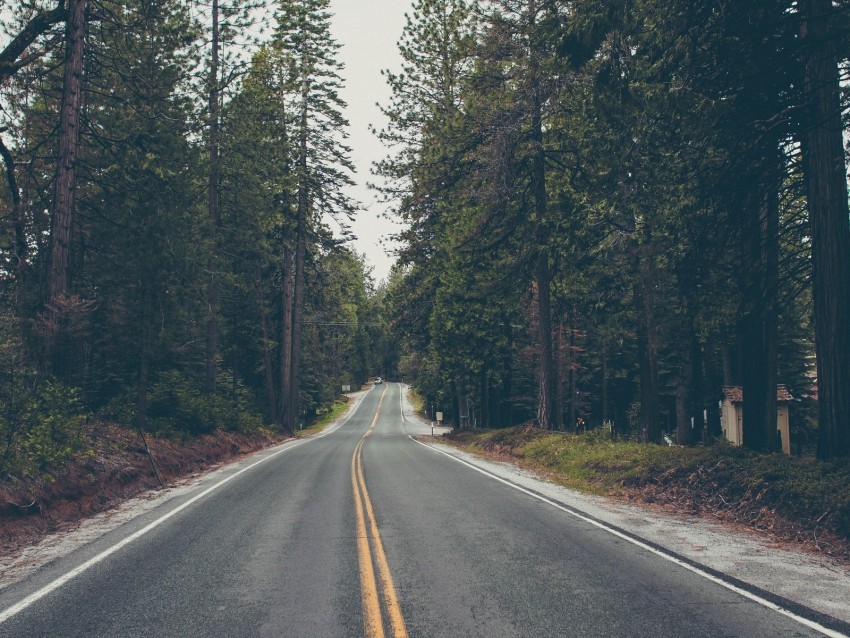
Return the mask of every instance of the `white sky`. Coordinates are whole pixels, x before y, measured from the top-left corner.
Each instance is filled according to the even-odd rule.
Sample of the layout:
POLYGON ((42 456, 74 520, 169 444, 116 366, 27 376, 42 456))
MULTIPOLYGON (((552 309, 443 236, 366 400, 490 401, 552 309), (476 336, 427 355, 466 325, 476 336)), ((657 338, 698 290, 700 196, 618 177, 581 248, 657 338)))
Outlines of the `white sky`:
POLYGON ((396 46, 405 23, 404 13, 411 9, 411 0, 332 0, 331 7, 335 14, 332 25, 333 36, 343 47, 337 56, 347 66, 343 72, 346 86, 343 97, 349 105, 346 113, 350 123, 350 144, 357 173, 354 177, 358 186, 348 194, 364 205, 352 227, 358 239, 354 243, 355 250, 366 255, 374 269, 373 276, 376 282, 386 278, 395 259, 386 252, 392 248, 386 237, 401 229, 390 214, 389 220, 382 216, 390 211, 377 200, 377 193, 366 188, 367 182, 377 180, 371 174, 371 163, 386 156, 386 149, 368 129, 370 124, 380 130, 386 122, 375 103, 387 104, 390 92, 380 71, 386 68, 397 70, 402 63, 396 46))

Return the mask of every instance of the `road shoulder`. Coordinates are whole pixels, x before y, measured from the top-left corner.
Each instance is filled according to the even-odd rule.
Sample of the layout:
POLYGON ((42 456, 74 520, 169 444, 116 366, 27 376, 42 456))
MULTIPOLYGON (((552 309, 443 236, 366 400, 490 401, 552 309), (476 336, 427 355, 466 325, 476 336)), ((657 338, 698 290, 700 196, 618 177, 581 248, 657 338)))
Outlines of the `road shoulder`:
POLYGON ((541 476, 510 463, 496 461, 468 453, 440 442, 438 436, 448 428, 436 429, 434 440, 430 438, 430 423, 415 414, 403 391, 405 431, 423 443, 512 484, 521 487, 658 547, 674 555, 746 585, 793 602, 846 623, 850 623, 850 569, 825 557, 789 548, 754 532, 707 519, 670 512, 651 506, 642 506, 612 498, 586 494, 551 483, 541 476))

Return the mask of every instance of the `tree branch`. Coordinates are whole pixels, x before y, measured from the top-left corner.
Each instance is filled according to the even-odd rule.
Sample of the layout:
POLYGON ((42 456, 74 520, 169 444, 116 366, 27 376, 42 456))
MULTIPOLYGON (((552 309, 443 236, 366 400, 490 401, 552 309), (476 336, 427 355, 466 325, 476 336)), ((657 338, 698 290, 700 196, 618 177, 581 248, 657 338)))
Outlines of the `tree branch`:
POLYGON ((6 83, 17 71, 34 58, 30 55, 22 61, 18 59, 37 38, 46 32, 56 24, 64 20, 66 16, 65 0, 60 0, 54 9, 38 15, 28 22, 21 31, 6 47, 0 54, 0 86, 6 83))

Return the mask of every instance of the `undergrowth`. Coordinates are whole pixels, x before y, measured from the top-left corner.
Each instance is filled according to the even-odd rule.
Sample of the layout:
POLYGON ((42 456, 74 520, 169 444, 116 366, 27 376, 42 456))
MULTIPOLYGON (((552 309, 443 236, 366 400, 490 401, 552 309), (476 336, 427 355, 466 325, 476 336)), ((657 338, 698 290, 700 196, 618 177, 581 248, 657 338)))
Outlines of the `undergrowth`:
POLYGON ((317 420, 306 428, 295 433, 299 437, 318 432, 322 430, 347 411, 348 407, 348 401, 342 398, 338 398, 330 405, 319 410, 317 416, 317 420))

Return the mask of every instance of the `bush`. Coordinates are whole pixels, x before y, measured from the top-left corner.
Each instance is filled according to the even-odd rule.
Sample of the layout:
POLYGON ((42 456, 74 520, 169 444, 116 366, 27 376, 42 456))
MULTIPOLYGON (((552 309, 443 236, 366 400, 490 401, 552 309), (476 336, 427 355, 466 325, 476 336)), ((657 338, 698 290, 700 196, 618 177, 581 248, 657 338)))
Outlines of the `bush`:
MULTIPOLYGON (((30 386, 23 382, 18 384, 3 403, 3 416, 0 420, 0 433, 4 447, 2 458, 2 471, 15 478, 22 479, 47 477, 64 463, 76 455, 91 452, 91 436, 87 427, 88 417, 83 408, 76 389, 51 381, 30 386)), ((34 375, 28 375, 31 380, 34 375)))
POLYGON ((249 391, 240 384, 235 391, 228 384, 220 384, 221 391, 210 397, 201 391, 198 385, 178 371, 168 371, 158 375, 157 380, 151 388, 149 399, 149 420, 153 429, 162 434, 185 433, 195 435, 209 433, 217 429, 247 433, 255 432, 263 426, 263 418, 251 409, 252 399, 249 391))

